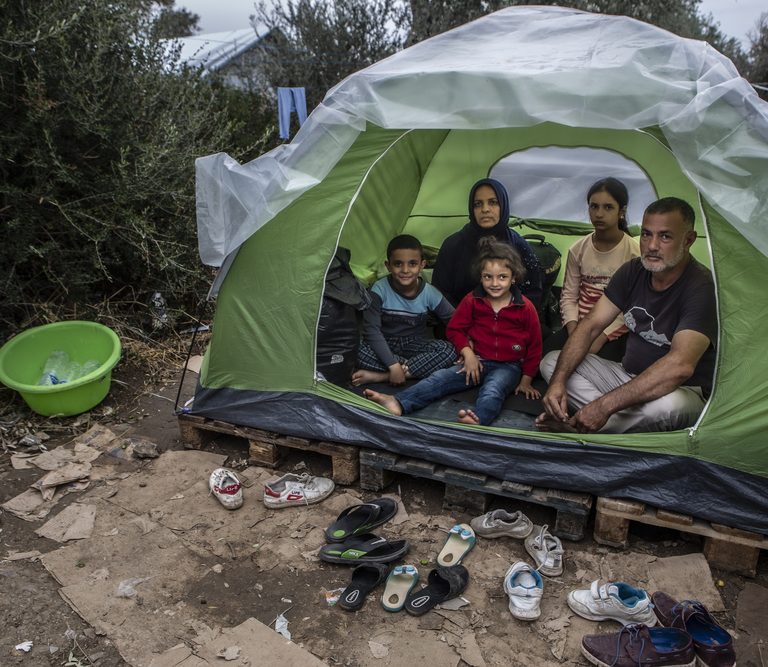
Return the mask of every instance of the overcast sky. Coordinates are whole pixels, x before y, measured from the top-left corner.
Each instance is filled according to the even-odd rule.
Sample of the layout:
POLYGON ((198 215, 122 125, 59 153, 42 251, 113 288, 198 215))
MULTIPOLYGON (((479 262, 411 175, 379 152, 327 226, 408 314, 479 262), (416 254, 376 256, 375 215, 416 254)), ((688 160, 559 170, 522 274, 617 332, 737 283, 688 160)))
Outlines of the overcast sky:
MULTIPOLYGON (((200 25, 203 33, 216 32, 245 28, 249 26, 248 16, 255 13, 253 0, 176 0, 176 7, 184 7, 200 16, 200 25)), ((747 47, 747 32, 753 30, 761 12, 768 10, 767 0, 702 0, 699 11, 703 14, 711 13, 723 32, 728 36, 736 37, 747 47)))

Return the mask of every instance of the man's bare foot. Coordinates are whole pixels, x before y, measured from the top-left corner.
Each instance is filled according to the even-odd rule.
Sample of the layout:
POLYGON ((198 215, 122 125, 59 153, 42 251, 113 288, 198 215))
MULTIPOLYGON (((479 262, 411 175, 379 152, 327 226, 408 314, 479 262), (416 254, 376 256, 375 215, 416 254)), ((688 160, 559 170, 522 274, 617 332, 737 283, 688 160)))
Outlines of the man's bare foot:
POLYGON ((465 410, 461 409, 458 413, 458 421, 461 423, 475 425, 480 425, 480 421, 476 414, 470 409, 465 410))
POLYGON ((369 389, 365 389, 362 394, 370 400, 382 406, 392 414, 398 416, 402 416, 402 407, 395 397, 395 396, 388 394, 380 393, 369 389))
POLYGON ((363 369, 359 369, 352 374, 351 379, 352 386, 359 386, 365 384, 374 383, 387 382, 389 378, 389 372, 380 372, 363 369))
POLYGON ((568 421, 560 421, 551 417, 545 412, 538 416, 535 421, 535 425, 538 430, 546 432, 564 433, 578 433, 577 429, 568 421))

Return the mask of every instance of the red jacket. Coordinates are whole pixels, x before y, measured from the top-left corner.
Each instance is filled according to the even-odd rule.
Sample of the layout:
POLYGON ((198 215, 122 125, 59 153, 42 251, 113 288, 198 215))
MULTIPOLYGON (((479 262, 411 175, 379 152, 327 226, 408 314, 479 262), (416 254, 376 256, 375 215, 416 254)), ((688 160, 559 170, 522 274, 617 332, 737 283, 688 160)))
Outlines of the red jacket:
POLYGON ((511 302, 496 313, 486 299, 486 295, 482 287, 478 287, 471 293, 465 296, 459 304, 448 324, 446 334, 448 339, 459 352, 472 341, 474 352, 482 359, 503 362, 520 362, 524 376, 536 377, 542 354, 542 342, 540 324, 536 310, 532 302, 521 294, 517 288, 513 288, 511 302))

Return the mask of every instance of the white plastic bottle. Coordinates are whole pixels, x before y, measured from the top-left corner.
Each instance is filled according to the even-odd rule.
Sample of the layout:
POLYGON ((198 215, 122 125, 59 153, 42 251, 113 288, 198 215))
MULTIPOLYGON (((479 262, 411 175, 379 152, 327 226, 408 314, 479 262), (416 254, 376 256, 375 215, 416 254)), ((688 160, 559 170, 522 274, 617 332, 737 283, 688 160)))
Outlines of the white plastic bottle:
POLYGON ((70 362, 69 356, 66 352, 59 350, 52 351, 45 363, 43 373, 37 385, 49 386, 60 384, 67 381, 66 378, 70 362))

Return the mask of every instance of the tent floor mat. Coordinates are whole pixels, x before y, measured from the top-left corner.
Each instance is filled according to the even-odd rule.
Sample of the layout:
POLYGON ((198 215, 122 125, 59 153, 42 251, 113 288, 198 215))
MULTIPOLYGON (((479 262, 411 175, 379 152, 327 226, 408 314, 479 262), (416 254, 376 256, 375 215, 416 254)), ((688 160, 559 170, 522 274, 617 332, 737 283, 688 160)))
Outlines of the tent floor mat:
POLYGON ((359 478, 359 447, 355 446, 291 436, 233 424, 219 420, 213 420, 198 415, 178 414, 178 421, 181 438, 187 448, 194 449, 202 449, 219 433, 243 440, 248 448, 250 464, 273 468, 278 466, 285 448, 297 449, 322 454, 330 458, 332 465, 332 479, 337 483, 344 485, 353 484, 359 478))
POLYGON ((441 481, 445 486, 443 506, 446 510, 466 511, 478 515, 485 513, 489 504, 490 496, 503 496, 556 509, 556 520, 552 532, 559 537, 575 541, 583 539, 594 497, 588 494, 537 487, 510 481, 504 481, 479 473, 453 468, 419 459, 403 456, 380 450, 361 449, 360 454, 360 485, 364 490, 381 491, 392 482, 395 473, 441 481))
MULTIPOLYGON (((543 406, 540 400, 528 399, 523 396, 516 396, 512 393, 505 401, 501 414, 493 423, 493 427, 532 431, 536 430, 534 423, 535 417, 543 412, 543 406)), ((462 392, 446 396, 423 408, 408 415, 413 418, 456 422, 459 409, 472 407, 477 393, 477 389, 470 389, 462 392)), ((369 388, 378 392, 396 395, 405 388, 414 384, 410 382, 402 387, 396 387, 383 383, 370 384, 365 387, 346 387, 351 391, 362 395, 363 388, 369 388)), ((547 386, 544 380, 539 377, 534 380, 533 385, 543 396, 547 386)))
POLYGON ((704 537, 703 553, 711 566, 751 577, 755 577, 760 550, 768 550, 768 537, 759 534, 701 520, 688 515, 671 512, 632 500, 598 497, 596 505, 596 515, 594 527, 594 538, 597 543, 624 548, 628 545, 628 534, 631 522, 663 527, 700 535, 704 537))

